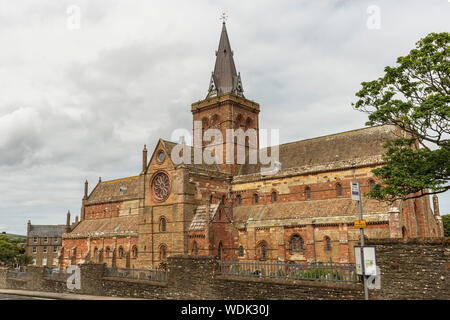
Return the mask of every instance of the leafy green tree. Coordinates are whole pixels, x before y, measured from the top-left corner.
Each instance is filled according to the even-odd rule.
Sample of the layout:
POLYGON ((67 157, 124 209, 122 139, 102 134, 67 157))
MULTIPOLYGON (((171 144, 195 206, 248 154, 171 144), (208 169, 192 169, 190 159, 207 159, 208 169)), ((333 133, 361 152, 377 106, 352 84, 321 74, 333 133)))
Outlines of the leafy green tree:
POLYGON ((365 125, 394 125, 401 129, 396 139, 384 144, 387 151, 383 156, 384 165, 371 171, 385 182, 381 185, 376 185, 374 189, 366 194, 370 197, 382 200, 394 201, 398 199, 407 199, 420 197, 426 195, 442 193, 449 189, 450 171, 450 105, 450 33, 431 33, 416 43, 416 48, 410 51, 408 55, 397 59, 397 67, 386 67, 384 76, 376 80, 368 82, 362 82, 362 89, 356 93, 358 100, 352 104, 355 109, 368 113, 369 120, 365 125))
POLYGON ((450 237, 450 214, 446 214, 446 215, 441 216, 443 222, 444 230, 444 236, 446 237, 450 237))
POLYGON ((5 264, 3 265, 11 266, 16 263, 20 265, 26 265, 31 263, 32 259, 33 258, 25 254, 25 249, 18 246, 17 244, 17 240, 11 240, 8 236, 4 235, 0 235, 0 264, 5 264))

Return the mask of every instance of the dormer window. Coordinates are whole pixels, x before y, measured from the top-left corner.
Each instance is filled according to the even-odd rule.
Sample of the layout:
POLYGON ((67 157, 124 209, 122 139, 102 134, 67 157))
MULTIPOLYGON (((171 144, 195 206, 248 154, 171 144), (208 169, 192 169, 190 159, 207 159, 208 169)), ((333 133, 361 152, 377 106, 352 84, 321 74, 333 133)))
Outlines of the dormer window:
POLYGON ((127 187, 122 186, 119 188, 120 194, 121 195, 125 195, 127 191, 127 187))

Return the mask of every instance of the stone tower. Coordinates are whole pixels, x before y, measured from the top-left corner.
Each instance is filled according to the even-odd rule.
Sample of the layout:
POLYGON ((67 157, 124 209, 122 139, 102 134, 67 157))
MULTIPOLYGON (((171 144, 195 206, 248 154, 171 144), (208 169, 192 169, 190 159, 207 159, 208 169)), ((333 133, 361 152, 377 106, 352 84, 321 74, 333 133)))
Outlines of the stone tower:
POLYGON ((202 133, 203 146, 218 147, 222 146, 222 156, 213 152, 212 156, 222 159, 221 164, 223 170, 231 175, 237 174, 240 166, 238 163, 237 152, 239 147, 243 148, 247 154, 250 148, 258 150, 259 146, 259 104, 245 98, 243 92, 243 87, 240 75, 237 73, 225 23, 223 22, 219 45, 216 55, 215 67, 211 77, 207 95, 205 99, 192 104, 191 111, 193 115, 194 127, 194 136, 196 124, 202 133), (240 141, 234 137, 230 137, 230 128, 234 131, 240 128, 245 132, 249 129, 254 129, 256 134, 255 141, 251 141, 248 137, 240 141), (208 129, 218 129, 223 137, 222 141, 213 138, 206 142, 204 133, 208 129), (230 141, 227 158, 227 141, 230 141))

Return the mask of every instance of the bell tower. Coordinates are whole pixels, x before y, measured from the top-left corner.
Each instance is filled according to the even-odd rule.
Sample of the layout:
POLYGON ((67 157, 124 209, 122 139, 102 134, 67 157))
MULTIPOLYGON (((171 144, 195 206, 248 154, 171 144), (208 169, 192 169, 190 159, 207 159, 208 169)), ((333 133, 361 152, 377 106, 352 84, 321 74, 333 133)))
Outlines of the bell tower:
POLYGON ((231 175, 237 174, 240 167, 238 156, 237 156, 239 148, 244 149, 247 155, 250 149, 259 149, 259 104, 245 98, 240 73, 237 73, 231 48, 227 32, 225 21, 223 21, 218 50, 216 52, 216 57, 215 66, 210 79, 208 91, 206 98, 191 105, 191 109, 194 125, 201 123, 203 145, 214 146, 214 140, 205 142, 205 131, 209 129, 216 129, 220 131, 224 141, 216 141, 217 145, 222 145, 223 159, 221 166, 223 170, 231 175), (235 133, 239 128, 248 134, 253 128, 256 135, 254 143, 250 143, 248 138, 240 141, 233 136, 228 146, 228 156, 227 153, 227 140, 231 128, 235 133))

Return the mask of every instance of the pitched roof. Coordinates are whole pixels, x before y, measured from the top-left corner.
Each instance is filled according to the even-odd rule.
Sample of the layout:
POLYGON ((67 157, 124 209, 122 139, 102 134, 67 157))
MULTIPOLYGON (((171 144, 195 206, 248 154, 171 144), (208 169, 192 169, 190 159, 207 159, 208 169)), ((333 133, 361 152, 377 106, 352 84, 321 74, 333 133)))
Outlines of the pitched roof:
POLYGON ((33 237, 35 236, 40 237, 61 237, 64 232, 65 226, 66 225, 30 225, 31 229, 29 234, 28 235, 28 236, 33 237))
MULTIPOLYGON (((201 205, 196 207, 196 212, 194 217, 189 228, 189 231, 199 231, 204 230, 207 221, 206 210, 206 205, 201 205)), ((219 207, 219 204, 210 204, 209 220, 213 219, 219 207)))
POLYGON ((216 59, 214 71, 211 77, 210 86, 208 92, 207 98, 210 97, 228 93, 232 93, 243 97, 243 91, 240 74, 237 74, 229 39, 226 28, 225 21, 222 26, 222 30, 218 49, 216 53, 216 59))
POLYGON ((90 236, 93 237, 101 237, 124 236, 137 236, 138 230, 138 221, 139 217, 138 214, 133 216, 112 217, 108 218, 96 219, 83 220, 76 226, 72 232, 64 234, 64 238, 81 238, 90 236))
POLYGON ((133 199, 142 198, 143 196, 142 183, 142 176, 135 176, 131 177, 99 182, 87 199, 86 203, 89 204, 100 202, 111 201, 121 201, 133 199))
MULTIPOLYGON (((314 219, 316 224, 325 223, 353 223, 358 215, 358 209, 357 202, 348 198, 332 199, 284 202, 273 204, 234 207, 233 212, 233 220, 237 227, 244 227, 247 222, 256 223, 261 226, 285 225, 293 223, 304 224, 311 223, 314 219)), ((362 207, 363 205, 364 219, 369 222, 379 220, 380 218, 384 221, 388 219, 389 205, 383 202, 371 199, 363 198, 362 207)))
MULTIPOLYGON (((329 166, 334 163, 341 166, 346 162, 350 165, 353 161, 357 165, 366 161, 373 162, 381 162, 381 156, 386 151, 383 147, 384 142, 394 138, 395 126, 374 126, 320 137, 293 142, 279 145, 279 159, 282 171, 287 169, 294 168, 315 169, 312 167, 329 166)), ((243 175, 260 173, 261 168, 261 164, 246 164, 241 167, 239 175, 243 175)))

